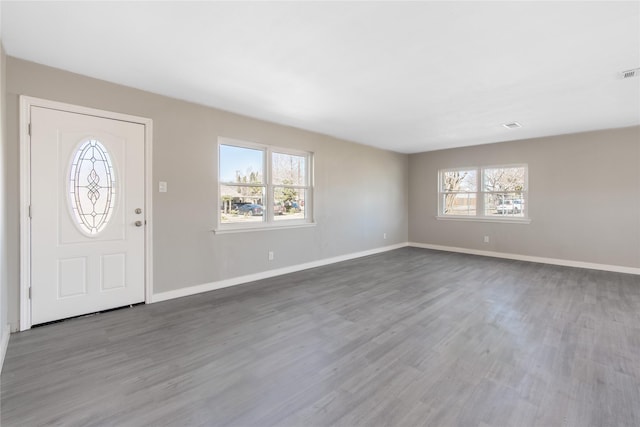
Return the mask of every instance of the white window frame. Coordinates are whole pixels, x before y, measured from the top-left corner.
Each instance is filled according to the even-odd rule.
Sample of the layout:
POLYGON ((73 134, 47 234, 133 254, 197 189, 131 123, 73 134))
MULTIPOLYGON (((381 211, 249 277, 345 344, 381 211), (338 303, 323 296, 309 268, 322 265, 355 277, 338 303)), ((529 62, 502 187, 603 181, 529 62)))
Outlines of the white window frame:
POLYGON ((217 147, 217 189, 216 224, 215 233, 243 232, 250 231, 305 227, 315 225, 313 212, 314 208, 314 165, 312 152, 279 147, 225 137, 219 137, 217 147), (221 217, 222 193, 221 186, 226 185, 237 185, 237 183, 222 182, 220 178, 220 145, 226 145, 263 151, 263 184, 242 184, 246 186, 264 187, 264 205, 263 218, 262 222, 238 223, 221 223, 221 217), (304 157, 306 161, 305 166, 305 179, 307 186, 279 184, 272 183, 272 157, 273 153, 285 154, 304 157), (305 191, 305 219, 289 219, 275 221, 274 216, 274 187, 286 187, 305 191))
MULTIPOLYGON (((489 222, 512 223, 528 224, 532 221, 529 215, 529 211, 528 194, 529 190, 528 183, 528 164, 521 164, 514 164, 478 166, 458 167, 444 168, 438 170, 437 189, 437 212, 436 219, 441 220, 489 222), (484 190, 485 174, 486 170, 500 168, 524 168, 524 188, 522 191, 522 196, 524 203, 523 216, 491 216, 485 215, 485 195, 495 193, 495 192, 484 190), (445 172, 462 171, 469 171, 475 169, 477 179, 475 195, 476 199, 476 215, 448 215, 444 214, 443 197, 447 192, 442 191, 443 185, 442 179, 445 172)), ((463 194, 472 193, 474 192, 460 192, 463 194)), ((502 191, 500 193, 506 193, 502 191)))

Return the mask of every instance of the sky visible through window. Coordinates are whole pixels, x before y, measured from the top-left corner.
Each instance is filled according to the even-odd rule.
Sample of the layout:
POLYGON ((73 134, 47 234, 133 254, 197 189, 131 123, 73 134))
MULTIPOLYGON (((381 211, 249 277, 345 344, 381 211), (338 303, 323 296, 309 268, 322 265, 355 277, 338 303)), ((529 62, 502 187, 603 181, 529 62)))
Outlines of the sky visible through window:
POLYGON ((220 159, 219 163, 220 169, 220 180, 223 182, 236 182, 236 171, 240 171, 241 176, 247 175, 251 172, 258 172, 261 177, 264 177, 263 164, 263 156, 264 152, 260 150, 226 145, 220 145, 220 159))

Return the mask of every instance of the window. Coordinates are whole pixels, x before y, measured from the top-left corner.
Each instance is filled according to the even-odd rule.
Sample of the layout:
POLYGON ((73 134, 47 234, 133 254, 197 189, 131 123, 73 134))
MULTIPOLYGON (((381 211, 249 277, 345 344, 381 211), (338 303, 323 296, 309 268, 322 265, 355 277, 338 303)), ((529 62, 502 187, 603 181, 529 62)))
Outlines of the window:
POLYGON ((464 218, 470 219, 523 220, 527 219, 527 165, 510 165, 493 167, 448 169, 439 171, 439 217, 464 218))
POLYGON ((500 216, 525 217, 526 166, 517 166, 515 167, 504 167, 486 168, 482 170, 483 177, 484 216, 500 216))
POLYGON ((219 221, 220 229, 236 229, 303 224, 312 222, 311 208, 312 204, 312 153, 258 145, 224 138, 219 138, 219 198, 220 214, 219 221))
POLYGON ((116 196, 116 180, 113 164, 105 146, 98 140, 91 139, 83 143, 73 154, 69 176, 67 193, 69 197, 71 211, 75 219, 75 223, 86 236, 96 236, 106 227, 115 208, 116 196))
POLYGON ((442 212, 446 215, 476 215, 477 211, 477 170, 469 169, 467 170, 451 170, 441 172, 441 196, 442 212))

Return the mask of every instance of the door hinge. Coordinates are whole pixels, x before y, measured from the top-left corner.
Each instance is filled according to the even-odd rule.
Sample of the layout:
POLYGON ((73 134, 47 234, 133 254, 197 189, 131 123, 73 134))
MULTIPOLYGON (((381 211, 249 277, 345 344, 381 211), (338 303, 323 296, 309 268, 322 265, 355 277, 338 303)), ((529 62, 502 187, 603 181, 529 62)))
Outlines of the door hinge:
POLYGON ((31 123, 29 123, 28 126, 28 135, 31 136, 32 128, 31 123))
POLYGON ((32 289, 30 286, 28 289, 28 298, 31 299, 32 299, 32 289))
POLYGON ((28 216, 31 220, 32 216, 31 205, 29 205, 28 208, 28 216))

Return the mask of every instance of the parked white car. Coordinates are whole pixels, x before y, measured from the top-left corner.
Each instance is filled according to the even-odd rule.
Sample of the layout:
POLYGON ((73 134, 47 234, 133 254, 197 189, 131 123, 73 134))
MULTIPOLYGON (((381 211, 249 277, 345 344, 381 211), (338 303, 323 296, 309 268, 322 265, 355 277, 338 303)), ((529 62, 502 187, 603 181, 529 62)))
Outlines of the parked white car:
POLYGON ((522 200, 503 200, 496 208, 497 214, 516 214, 522 212, 522 200))

